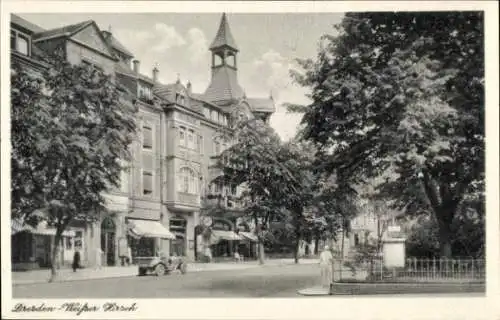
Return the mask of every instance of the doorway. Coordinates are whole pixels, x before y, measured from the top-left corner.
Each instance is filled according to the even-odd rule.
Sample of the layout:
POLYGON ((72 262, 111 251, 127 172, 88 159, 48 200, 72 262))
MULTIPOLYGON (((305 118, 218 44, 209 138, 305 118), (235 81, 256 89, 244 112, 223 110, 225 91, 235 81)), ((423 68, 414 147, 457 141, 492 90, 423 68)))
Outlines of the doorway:
POLYGON ((103 253, 103 259, 104 265, 110 266, 114 266, 116 262, 115 256, 116 226, 111 217, 105 217, 101 224, 101 249, 103 253))

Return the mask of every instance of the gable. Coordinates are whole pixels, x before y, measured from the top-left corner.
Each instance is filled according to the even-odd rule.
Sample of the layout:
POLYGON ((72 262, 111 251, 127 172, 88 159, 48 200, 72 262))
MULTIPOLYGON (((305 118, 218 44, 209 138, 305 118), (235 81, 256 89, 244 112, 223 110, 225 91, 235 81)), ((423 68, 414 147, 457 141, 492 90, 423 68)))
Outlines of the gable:
POLYGON ((252 114, 249 104, 245 102, 242 102, 236 106, 232 112, 232 117, 236 118, 240 118, 240 116, 244 115, 246 119, 251 119, 252 117, 253 119, 252 114))
POLYGON ((95 23, 93 23, 79 31, 70 38, 80 42, 81 42, 96 50, 109 56, 113 56, 111 51, 107 44, 106 44, 95 23))

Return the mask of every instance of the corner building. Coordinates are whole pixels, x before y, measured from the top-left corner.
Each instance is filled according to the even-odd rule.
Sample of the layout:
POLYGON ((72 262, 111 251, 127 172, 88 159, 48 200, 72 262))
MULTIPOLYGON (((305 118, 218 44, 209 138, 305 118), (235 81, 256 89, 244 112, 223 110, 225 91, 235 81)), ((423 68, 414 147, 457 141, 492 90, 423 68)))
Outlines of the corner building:
MULTIPOLYGON (((84 63, 101 70, 129 89, 133 101, 138 107, 138 135, 131 147, 133 158, 126 171, 122 172, 121 187, 110 190, 105 194, 107 211, 99 214, 99 220, 93 223, 75 220, 64 234, 59 264, 70 265, 75 250, 80 251, 83 265, 94 266, 100 259, 105 266, 121 265, 130 248, 132 257, 157 253, 182 255, 192 259, 207 245, 224 255, 230 254, 234 248, 230 241, 237 238, 233 233, 239 228, 246 232, 252 232, 251 222, 245 222, 239 214, 238 203, 234 200, 238 192, 235 186, 214 185, 209 182, 219 173, 213 167, 217 157, 230 143, 219 139, 219 130, 227 130, 232 116, 258 117, 267 122, 275 109, 273 97, 249 98, 238 82, 238 48, 230 30, 227 18, 224 13, 214 40, 209 48, 212 54, 210 83, 204 93, 194 93, 189 82, 184 85, 179 81, 166 85, 158 81, 159 70, 155 67, 149 77, 140 72, 140 62, 110 31, 100 30, 98 25, 91 20, 50 30, 45 30, 18 16, 11 14, 11 61, 20 65, 37 74, 48 67, 41 58, 60 49, 66 60, 73 64, 84 63), (217 238, 213 244, 204 244, 195 234, 196 226, 200 224, 201 198, 220 197, 226 210, 224 217, 210 217, 211 225, 217 238)), ((30 269, 48 267, 54 244, 55 228, 44 224, 32 228, 12 220, 12 263, 14 269, 30 269)))

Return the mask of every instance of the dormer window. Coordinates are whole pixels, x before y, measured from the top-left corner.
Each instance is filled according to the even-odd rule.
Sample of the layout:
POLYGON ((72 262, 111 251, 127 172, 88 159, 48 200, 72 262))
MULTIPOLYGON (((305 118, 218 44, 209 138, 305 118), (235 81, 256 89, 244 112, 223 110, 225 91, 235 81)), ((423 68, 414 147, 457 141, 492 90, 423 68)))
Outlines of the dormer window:
POLYGON ((138 84, 138 95, 139 99, 142 99, 147 101, 151 101, 153 96, 152 94, 152 90, 150 87, 140 84, 138 84))
POLYGON ((184 106, 185 104, 185 99, 184 95, 180 94, 181 93, 176 93, 176 103, 179 105, 184 106))
POLYGON ((30 50, 31 46, 31 37, 19 31, 15 30, 11 30, 11 50, 13 50, 27 56, 30 56, 31 54, 30 50))

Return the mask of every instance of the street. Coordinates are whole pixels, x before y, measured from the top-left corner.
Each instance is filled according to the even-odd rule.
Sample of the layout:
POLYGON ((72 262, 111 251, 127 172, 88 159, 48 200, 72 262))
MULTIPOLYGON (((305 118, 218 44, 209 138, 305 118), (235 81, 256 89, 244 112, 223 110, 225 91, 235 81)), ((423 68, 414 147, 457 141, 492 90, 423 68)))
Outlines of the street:
POLYGON ((53 283, 19 285, 13 286, 13 298, 153 298, 186 298, 190 297, 199 298, 238 297, 242 298, 257 297, 299 297, 296 290, 318 285, 320 280, 318 265, 297 265, 265 266, 239 270, 225 270, 188 273, 184 275, 176 273, 160 277, 152 276, 115 278, 53 283))

